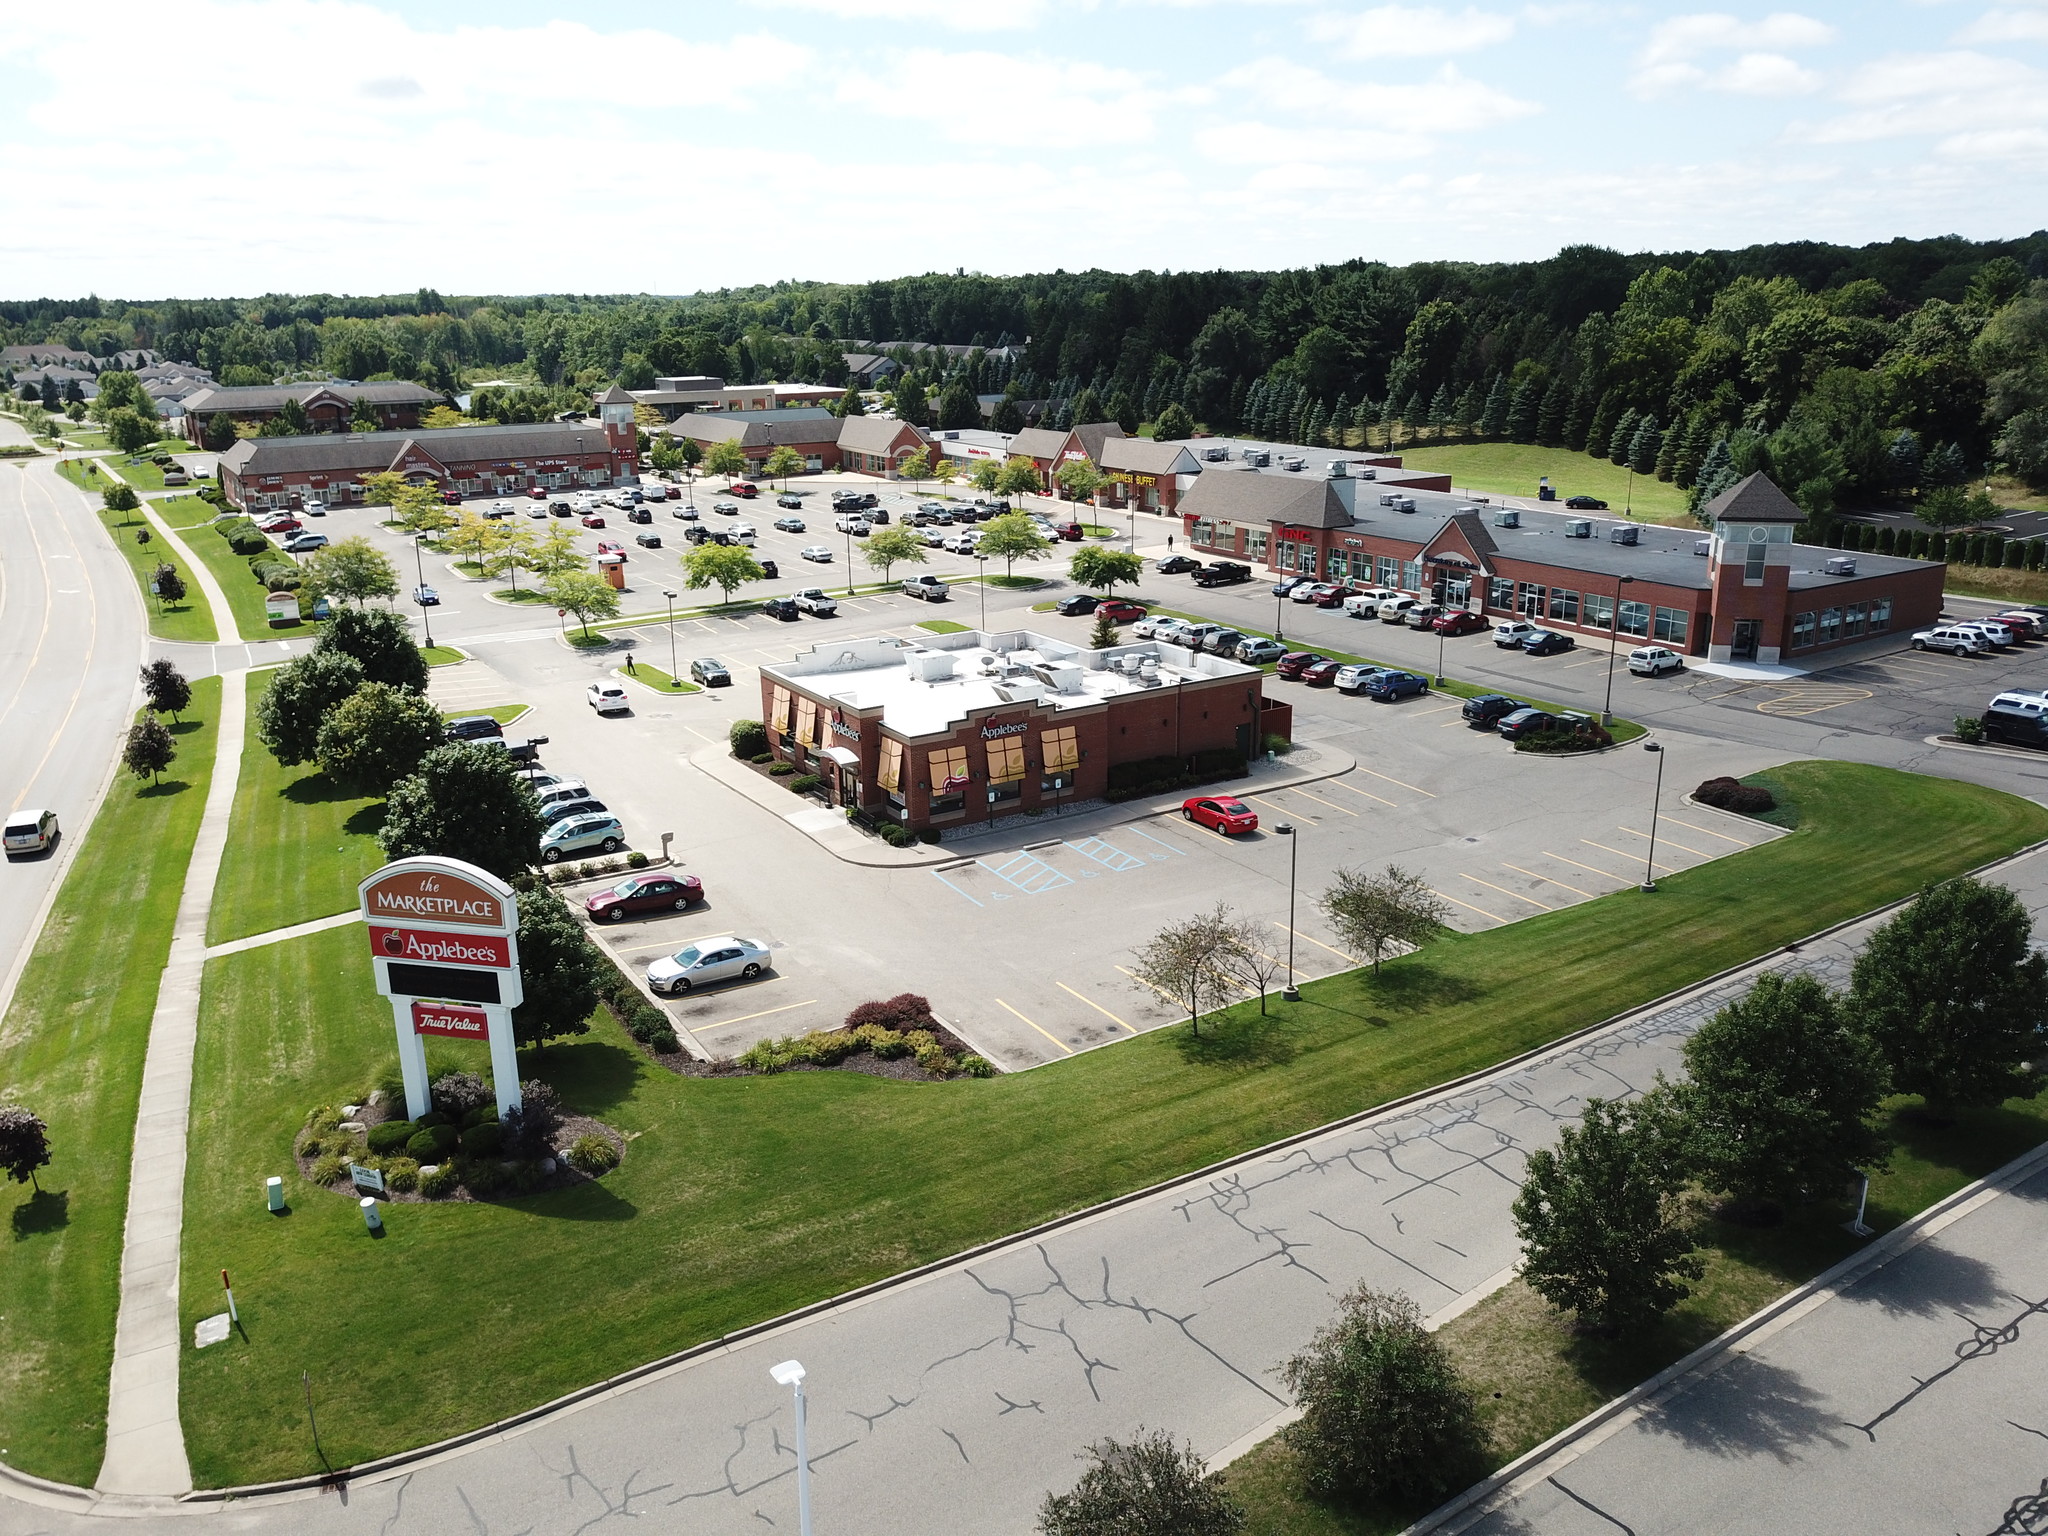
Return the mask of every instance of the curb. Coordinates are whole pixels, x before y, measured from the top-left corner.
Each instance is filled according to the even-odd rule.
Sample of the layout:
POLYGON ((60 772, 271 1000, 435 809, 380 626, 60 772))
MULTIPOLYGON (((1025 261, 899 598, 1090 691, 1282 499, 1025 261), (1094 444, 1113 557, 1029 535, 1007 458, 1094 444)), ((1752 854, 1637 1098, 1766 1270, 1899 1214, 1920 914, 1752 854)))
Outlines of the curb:
POLYGON ((1648 1406, 1670 1389, 1711 1375, 1739 1352, 1744 1341, 1757 1341, 1838 1295, 1905 1252, 1936 1235, 1975 1203, 2005 1192, 2048 1164, 2048 1142, 2044 1142, 1988 1175, 1963 1187, 1856 1250, 1821 1274, 1781 1296, 1636 1387, 1605 1404, 1448 1503, 1404 1529, 1401 1536, 1419 1536, 1438 1531, 1454 1533, 1502 1507, 1533 1476, 1596 1431, 1648 1406))
MULTIPOLYGON (((1806 945, 1900 907, 1916 898, 1909 896, 1802 937, 1482 1069, 1293 1134, 1023 1230, 1003 1236, 643 1364, 504 1419, 431 1444, 344 1469, 333 1478, 317 1476, 184 1494, 179 1502, 218 1502, 316 1489, 346 1479, 372 1476, 433 1458, 543 1419, 610 1391, 722 1350, 1079 1224, 1140 1201, 1198 1183, 1330 1133, 1413 1108, 1503 1074, 1659 1008, 1684 995, 1762 966, 1775 957, 1798 952, 1806 945)), ((2011 864, 2048 848, 2048 838, 1964 873, 1976 875, 2011 864)))
POLYGON ((2043 758, 2043 754, 2025 749, 1989 743, 1964 743, 1950 736, 1936 734, 1922 737, 1924 743, 1939 749, 1989 755, 2039 763, 2043 758))

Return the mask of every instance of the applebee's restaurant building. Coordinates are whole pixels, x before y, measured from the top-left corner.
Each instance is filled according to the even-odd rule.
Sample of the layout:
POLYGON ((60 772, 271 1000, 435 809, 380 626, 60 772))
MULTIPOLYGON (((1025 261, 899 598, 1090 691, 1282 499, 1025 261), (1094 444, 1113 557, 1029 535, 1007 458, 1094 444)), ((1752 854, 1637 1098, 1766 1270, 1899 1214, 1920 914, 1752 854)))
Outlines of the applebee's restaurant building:
POLYGON ((908 642, 885 636, 821 643, 788 662, 761 666, 762 715, 776 756, 824 779, 831 803, 883 814, 912 829, 960 827, 1010 814, 1098 798, 1108 790, 1110 769, 1128 762, 1229 751, 1249 760, 1267 733, 1289 734, 1292 710, 1263 698, 1260 669, 1170 644, 1147 642, 1091 651, 1036 632, 967 632, 908 642))

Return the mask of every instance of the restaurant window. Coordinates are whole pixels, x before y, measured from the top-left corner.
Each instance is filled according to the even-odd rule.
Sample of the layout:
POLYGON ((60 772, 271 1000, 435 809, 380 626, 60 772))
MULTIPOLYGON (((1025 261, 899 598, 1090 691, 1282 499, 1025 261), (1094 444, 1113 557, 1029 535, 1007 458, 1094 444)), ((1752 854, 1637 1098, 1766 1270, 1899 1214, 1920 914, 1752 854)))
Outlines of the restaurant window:
POLYGON ((1546 589, 1543 585, 1523 582, 1518 584, 1517 611, 1530 619, 1540 619, 1545 615, 1546 589))
POLYGON ((1869 622, 1870 632, 1874 634, 1888 631, 1891 617, 1892 600, 1888 598, 1872 600, 1870 605, 1869 622))
POLYGON ((1488 608, 1504 611, 1513 611, 1514 582, 1508 578, 1488 578, 1486 604, 1488 608))
POLYGON ((930 814, 938 815, 961 810, 964 806, 964 792, 968 786, 967 749, 963 745, 932 750, 927 761, 931 797, 930 814))
POLYGON ((1764 580, 1767 545, 1760 541, 1752 541, 1745 547, 1745 563, 1744 576, 1745 584, 1758 584, 1764 580))
POLYGON ((814 747, 818 741, 818 707, 815 701, 808 698, 798 698, 796 712, 796 737, 799 743, 806 747, 814 747))
POLYGON ((988 742, 986 748, 989 780, 992 786, 1002 783, 1013 783, 1022 779, 1025 772, 1024 748, 1025 742, 1021 733, 988 742))
POLYGON ((1349 579, 1349 556, 1342 550, 1331 550, 1328 555, 1325 574, 1328 580, 1341 582, 1349 579))
POLYGON ((1277 567, 1284 572, 1296 570, 1297 544, 1291 541, 1283 541, 1278 546, 1277 567))
POLYGON ((1685 646, 1688 627, 1688 613, 1680 609, 1658 606, 1655 610, 1654 638, 1661 643, 1680 648, 1685 646))
POLYGON ((1819 622, 1819 643, 1826 644, 1839 639, 1841 624, 1841 610, 1831 608, 1821 611, 1819 622))
POLYGON ((1378 556, 1375 561, 1377 585, 1390 588, 1397 586, 1399 579, 1399 562, 1394 557, 1378 556))
POLYGON ((1192 543, 1206 547, 1212 546, 1215 541, 1215 529, 1213 523, 1198 520, 1192 526, 1189 537, 1192 543))
POLYGON ((901 742, 885 737, 881 742, 877 782, 879 786, 886 791, 895 792, 901 789, 903 746, 901 742))
POLYGON ((1079 759, 1076 728, 1069 726, 1046 730, 1041 734, 1042 767, 1047 774, 1071 773, 1077 768, 1079 759))
POLYGON ((1316 545, 1303 543, 1300 547, 1300 571, 1304 576, 1313 577, 1317 574, 1319 553, 1316 545))
POLYGON ((1263 560, 1267 552, 1269 541, 1269 531, 1265 529, 1254 529, 1247 534, 1246 557, 1263 560))
POLYGON ((1237 536, 1237 524, 1226 520, 1219 520, 1215 523, 1214 542, 1218 547, 1230 551, 1235 551, 1237 536))
POLYGON ((1855 603, 1847 606, 1844 612, 1843 634, 1845 638, 1859 637, 1864 633, 1868 614, 1868 605, 1864 603, 1855 603))
POLYGON ((1549 600, 1548 614, 1551 619, 1577 624, 1579 611, 1579 593, 1563 589, 1551 589, 1549 600))
POLYGON ((1588 593, 1583 597, 1583 626, 1611 630, 1614 622, 1614 598, 1605 595, 1588 593))
POLYGON ((786 735, 790 731, 792 696, 789 689, 778 685, 773 688, 769 724, 772 731, 779 735, 786 735))
POLYGON ((1651 604, 1634 601, 1624 601, 1619 606, 1618 633, 1641 637, 1648 635, 1651 623, 1651 604))
POLYGON ((1808 611, 1793 615, 1791 630, 1791 646, 1795 649, 1811 646, 1815 643, 1815 632, 1816 616, 1814 612, 1808 611))

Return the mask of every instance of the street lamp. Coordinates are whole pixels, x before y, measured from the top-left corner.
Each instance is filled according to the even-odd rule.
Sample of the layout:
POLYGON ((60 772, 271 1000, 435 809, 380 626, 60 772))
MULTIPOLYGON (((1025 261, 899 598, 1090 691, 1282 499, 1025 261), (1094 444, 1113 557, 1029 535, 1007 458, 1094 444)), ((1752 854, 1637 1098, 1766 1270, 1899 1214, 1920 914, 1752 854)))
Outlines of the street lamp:
POLYGON ((1285 600, 1285 593, 1277 590, 1281 583, 1276 582, 1275 587, 1276 615, 1274 637, 1276 641, 1284 642, 1284 636, 1282 632, 1282 616, 1285 600))
POLYGON ((668 628, 671 641, 671 663, 670 676, 672 685, 678 681, 676 639, 673 624, 673 603, 677 595, 672 589, 663 589, 663 593, 668 605, 668 628))
POLYGON ((414 541, 417 580, 415 596, 416 606, 420 606, 427 647, 431 649, 434 643, 431 632, 431 619, 429 606, 422 600, 422 590, 425 586, 421 549, 428 536, 424 531, 415 535, 414 541))
POLYGON ((812 1536, 807 1438, 806 1402, 803 1384, 806 1375, 804 1367, 797 1360, 788 1360, 771 1368, 771 1377, 778 1384, 792 1387, 794 1394, 800 1536, 812 1536))
POLYGON ((854 574, 852 568, 851 541, 851 526, 850 522, 844 531, 848 577, 847 597, 851 599, 854 595, 854 574))
POLYGON ((986 590, 987 586, 986 563, 989 557, 984 554, 977 553, 973 557, 976 561, 978 569, 978 584, 980 603, 980 625, 982 633, 986 636, 986 590))
POLYGON ((1130 552, 1135 553, 1135 522, 1136 502, 1131 502, 1129 508, 1129 535, 1127 547, 1130 552))
POLYGON ((1654 892, 1657 888, 1654 876, 1654 854, 1661 794, 1661 779, 1664 760, 1664 749, 1654 741, 1644 745, 1645 751, 1656 755, 1657 763, 1655 786, 1653 792, 1653 805, 1652 828, 1646 865, 1645 877, 1639 888, 1646 893, 1654 892))
POLYGON ((1607 671, 1606 693, 1602 715, 1602 727, 1612 727, 1611 704, 1615 654, 1618 648, 1618 611, 1621 604, 1621 587, 1634 582, 1633 576, 1622 575, 1617 578, 1615 593, 1614 611, 1610 615, 1609 631, 1610 637, 1610 653, 1607 671))
POLYGON ((1290 839, 1289 904, 1287 963, 1289 982, 1283 993, 1283 999, 1290 1002, 1299 1002, 1300 994, 1295 979, 1295 932, 1296 869, 1299 843, 1295 826, 1284 822, 1274 826, 1275 834, 1290 839))

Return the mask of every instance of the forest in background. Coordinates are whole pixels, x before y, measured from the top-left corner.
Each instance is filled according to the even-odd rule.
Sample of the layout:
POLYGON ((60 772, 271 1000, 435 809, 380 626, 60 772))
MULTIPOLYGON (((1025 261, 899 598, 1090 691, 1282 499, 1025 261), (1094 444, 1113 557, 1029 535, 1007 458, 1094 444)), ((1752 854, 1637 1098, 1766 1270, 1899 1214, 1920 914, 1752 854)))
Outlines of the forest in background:
POLYGON ((844 351, 881 342, 908 367, 893 389, 900 413, 939 426, 981 425, 975 395, 1008 394, 997 425, 1022 421, 1014 402, 1045 401, 1051 422, 1112 418, 1172 436, 1191 428, 1347 446, 1450 436, 1529 442, 1601 453, 1706 496, 1738 475, 1765 468, 1820 522, 1851 505, 1915 498, 1935 522, 1961 522, 1978 512, 1964 486, 1994 468, 2037 486, 2048 484, 2048 231, 2010 241, 1898 240, 1857 248, 1800 242, 1727 251, 1633 254, 1579 245, 1530 263, 1349 263, 1272 272, 933 274, 860 284, 797 282, 690 295, 446 297, 432 290, 374 298, 274 295, 252 300, 0 302, 0 343, 57 342, 104 356, 134 346, 205 365, 225 383, 305 376, 412 379, 447 390, 500 373, 536 386, 482 397, 488 419, 530 419, 610 378, 642 388, 660 373, 844 383, 844 351), (968 347, 963 355, 918 350, 919 343, 968 347))

